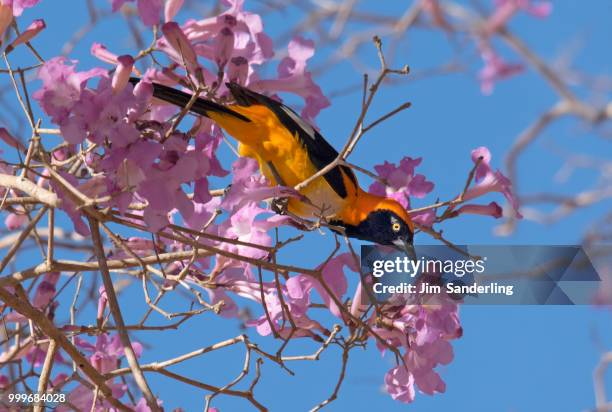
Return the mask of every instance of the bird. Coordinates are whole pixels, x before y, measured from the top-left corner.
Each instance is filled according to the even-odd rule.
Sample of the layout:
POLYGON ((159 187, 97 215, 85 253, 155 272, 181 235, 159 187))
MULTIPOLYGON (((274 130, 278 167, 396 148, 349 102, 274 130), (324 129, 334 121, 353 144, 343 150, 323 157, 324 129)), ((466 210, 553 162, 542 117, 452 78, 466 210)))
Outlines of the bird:
MULTIPOLYGON (((233 82, 225 83, 234 102, 230 104, 221 104, 202 97, 196 98, 190 108, 192 113, 209 118, 239 142, 238 155, 256 159, 261 172, 272 185, 294 187, 305 181, 335 160, 339 154, 332 145, 310 124, 289 107, 274 99, 233 82)), ((285 206, 290 214, 305 219, 324 217, 330 228, 347 236, 381 245, 392 246, 414 257, 413 241, 414 225, 406 209, 395 200, 369 193, 361 188, 353 171, 345 165, 337 165, 321 176, 314 179, 299 191, 308 201, 301 198, 289 198, 285 206)), ((192 94, 161 84, 153 82, 153 97, 184 109, 192 99, 192 94)), ((135 85, 141 80, 130 77, 130 82, 135 85)))

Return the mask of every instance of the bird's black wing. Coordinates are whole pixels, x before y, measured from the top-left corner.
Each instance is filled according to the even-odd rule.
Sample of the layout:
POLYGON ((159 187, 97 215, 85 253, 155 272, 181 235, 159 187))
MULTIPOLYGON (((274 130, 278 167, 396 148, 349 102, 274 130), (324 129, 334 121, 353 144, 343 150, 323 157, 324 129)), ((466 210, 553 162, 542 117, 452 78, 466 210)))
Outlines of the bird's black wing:
MULTIPOLYGON (((282 124, 290 131, 292 135, 296 136, 307 152, 310 160, 319 171, 332 162, 337 158, 338 154, 334 147, 329 144, 319 132, 290 108, 271 98, 243 87, 236 83, 228 83, 227 85, 236 101, 238 105, 249 106, 259 104, 263 105, 270 109, 277 117, 282 124)), ((344 173, 352 182, 357 187, 356 177, 351 169, 345 166, 337 166, 329 171, 323 176, 328 183, 339 196, 343 198, 347 197, 348 193, 342 174, 344 173)))
MULTIPOLYGON (((152 83, 153 87, 153 96, 159 99, 177 106, 181 108, 186 107, 193 95, 171 87, 156 83, 152 83)), ((191 106, 190 111, 197 114, 208 117, 208 112, 222 113, 229 115, 246 122, 250 122, 250 119, 220 104, 204 98, 199 97, 191 106)), ((134 85, 138 84, 142 80, 138 78, 133 77, 128 80, 134 85)))

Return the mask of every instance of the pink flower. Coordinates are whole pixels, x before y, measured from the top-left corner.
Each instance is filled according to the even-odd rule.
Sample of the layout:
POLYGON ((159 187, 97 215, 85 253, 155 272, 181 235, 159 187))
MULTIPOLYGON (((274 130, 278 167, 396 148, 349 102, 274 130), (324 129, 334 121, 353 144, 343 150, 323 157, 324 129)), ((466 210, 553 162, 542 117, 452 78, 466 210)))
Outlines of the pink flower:
POLYGON ((17 138, 12 135, 6 128, 2 127, 0 129, 0 139, 6 143, 8 145, 14 148, 18 149, 22 151, 25 151, 25 147, 21 141, 17 138))
POLYGON ((103 44, 99 43, 93 43, 90 50, 91 54, 97 58, 103 61, 114 65, 117 64, 117 60, 118 56, 110 52, 103 44))
POLYGON ((95 169, 103 173, 109 178, 108 191, 115 196, 117 205, 121 211, 125 210, 132 198, 146 199, 150 205, 144 212, 145 221, 154 232, 168 224, 168 214, 178 205, 181 212, 185 217, 189 217, 193 210, 193 205, 186 195, 181 187, 182 183, 191 181, 202 174, 206 173, 206 169, 200 166, 195 159, 197 155, 195 151, 189 148, 184 138, 180 133, 170 137, 163 145, 153 140, 141 140, 113 150, 99 164, 95 169))
MULTIPOLYGON (((276 305, 280 305, 280 301, 275 301, 272 296, 277 293, 275 284, 271 282, 266 282, 260 283, 254 280, 250 265, 241 263, 232 267, 226 268, 217 278, 217 283, 223 285, 223 288, 207 289, 212 304, 216 304, 223 301, 223 304, 220 315, 226 318, 233 318, 240 315, 239 307, 227 293, 230 292, 239 296, 261 304, 262 291, 266 298, 266 302, 270 301, 270 309, 276 305)), ((249 326, 255 326, 259 327, 263 324, 260 320, 250 321, 249 326)), ((275 312, 275 318, 282 319, 282 312, 275 312)), ((271 333, 269 325, 265 334, 271 333)), ((281 290, 286 294, 286 290, 281 286, 281 290)), ((285 301, 288 302, 289 297, 285 296, 285 301)))
MULTIPOLYGON (((48 343, 41 343, 43 344, 32 345, 28 350, 26 355, 26 359, 32 366, 37 367, 41 367, 44 363, 45 358, 48 350, 48 343)), ((59 363, 64 362, 64 358, 62 357, 61 352, 58 351, 54 356, 54 360, 59 363)))
POLYGON ((446 386, 440 377, 433 369, 438 365, 445 365, 451 362, 453 358, 453 352, 452 347, 448 341, 444 339, 437 339, 432 342, 425 343, 421 345, 417 344, 408 351, 404 357, 409 369, 414 376, 414 381, 421 391, 432 396, 435 392, 441 393, 445 392, 446 386))
POLYGON ((465 193, 464 200, 468 201, 492 192, 501 192, 511 205, 517 218, 522 218, 522 215, 518 212, 519 207, 518 200, 513 191, 511 181, 498 170, 493 171, 490 165, 491 153, 486 147, 480 147, 472 151, 472 160, 476 163, 479 157, 483 157, 476 171, 475 178, 475 184, 465 193))
MULTIPOLYGON (((259 65, 273 56, 272 40, 263 32, 263 24, 259 15, 244 11, 244 0, 226 0, 225 3, 231 7, 218 16, 197 21, 193 20, 186 22, 184 29, 186 34, 190 41, 197 43, 210 42, 215 43, 222 30, 226 28, 231 30, 235 38, 232 57, 240 56, 246 59, 250 65, 259 65)), ((210 49, 205 47, 200 49, 205 57, 210 57, 210 49)))
MULTIPOLYGON (((307 314, 311 300, 311 291, 316 290, 326 305, 334 315, 342 318, 341 311, 327 291, 319 281, 309 275, 298 275, 288 279, 282 290, 285 302, 298 329, 295 336, 316 336, 310 331, 316 329, 323 330, 322 326, 317 322, 309 318, 307 314)), ((326 284, 338 301, 342 301, 347 289, 347 281, 343 269, 346 265, 353 271, 358 271, 354 258, 351 253, 345 253, 332 258, 322 269, 322 274, 326 284)), ((266 304, 274 329, 289 321, 285 318, 277 290, 273 287, 265 294, 266 304)), ((265 315, 250 324, 256 326, 259 333, 265 336, 271 333, 270 323, 265 315)), ((277 332, 284 336, 288 333, 288 328, 277 328, 277 332)), ((260 298, 257 289, 254 296, 256 301, 260 298)))
POLYGON ((161 27, 164 34, 164 38, 165 42, 161 42, 159 46, 170 45, 170 51, 168 47, 164 49, 175 62, 185 66, 187 70, 190 74, 195 75, 200 70, 196 54, 192 45, 179 25, 174 22, 168 22, 161 27))
POLYGON ((122 55, 117 58, 118 63, 117 68, 113 76, 111 85, 113 93, 117 93, 123 90, 127 84, 129 80, 135 62, 133 57, 129 55, 122 55))
POLYGON ((505 61, 498 55, 488 42, 482 40, 480 47, 481 56, 485 65, 480 71, 478 76, 481 84, 481 90, 483 94, 490 95, 493 91, 495 82, 501 80, 508 78, 525 70, 522 64, 512 64, 505 61))
MULTIPOLYGON (((143 396, 134 407, 134 412, 151 412, 151 410, 147 403, 145 398, 143 396)), ((157 399, 157 404, 160 408, 162 410, 163 401, 159 399, 157 399)), ((173 412, 178 411, 176 410, 180 411, 180 408, 175 408, 177 409, 173 409, 173 412)), ((215 408, 209 408, 209 412, 211 411, 215 408)))
POLYGON ((241 208, 248 203, 256 203, 264 200, 287 196, 296 197, 300 197, 300 194, 291 188, 283 187, 279 186, 271 187, 265 176, 258 174, 259 167, 257 161, 251 158, 243 157, 235 161, 232 167, 232 185, 224 197, 221 207, 229 211, 235 211, 241 208))
MULTIPOLYGON (((179 211, 184 219, 190 219, 194 211, 194 204, 187 196, 181 185, 205 177, 209 170, 209 164, 200 152, 188 146, 186 137, 180 133, 174 133, 163 145, 160 153, 158 145, 151 142, 151 150, 150 157, 146 160, 142 159, 138 151, 129 151, 132 158, 138 165, 143 174, 143 178, 139 180, 136 191, 140 197, 147 199, 149 206, 144 212, 145 221, 152 231, 158 231, 168 223, 168 214, 175 209, 179 211), (158 153, 159 162, 154 162, 158 153)), ((108 164, 109 171, 113 164, 108 164)))
MULTIPOLYGON (((434 369, 439 365, 445 365, 451 362, 453 358, 453 350, 448 340, 459 338, 462 334, 462 330, 459 320, 457 303, 445 295, 440 295, 425 305, 408 303, 403 306, 391 307, 385 311, 386 326, 382 326, 377 323, 375 315, 370 319, 373 328, 389 345, 404 349, 403 357, 405 365, 401 364, 389 371, 385 377, 385 384, 387 392, 395 399, 408 403, 413 401, 415 396, 415 385, 423 392, 431 395, 437 392, 444 392, 446 388, 444 383, 434 369)), ((386 350, 386 346, 377 341, 376 345, 383 354, 386 350)))
POLYGON ((443 393, 447 387, 438 374, 433 369, 438 365, 444 365, 450 363, 453 357, 452 347, 446 338, 440 337, 430 342, 419 344, 414 342, 406 350, 404 357, 405 366, 402 364, 390 370, 385 377, 385 381, 387 392, 391 395, 393 399, 408 403, 413 401, 415 395, 414 384, 424 393, 432 395, 436 392, 443 393))
POLYGON ((99 295, 97 307, 97 318, 96 316, 97 321, 101 323, 104 318, 104 315, 106 307, 108 303, 108 298, 104 286, 99 287, 99 295))
POLYGON ((60 272, 50 272, 44 275, 43 279, 37 287, 32 302, 33 306, 41 309, 46 307, 51 301, 54 297, 56 292, 56 285, 58 281, 60 276, 60 272))
POLYGON ((165 22, 168 22, 174 20, 174 18, 183 6, 184 0, 168 0, 165 2, 164 11, 164 18, 165 22))
MULTIPOLYGON (((103 374, 107 373, 117 368, 118 362, 124 355, 124 348, 117 333, 111 337, 107 334, 100 334, 96 339, 95 346, 80 337, 75 337, 75 341, 76 345, 86 352, 90 352, 89 360, 93 367, 103 374)), ((137 342, 132 342, 132 347, 137 357, 141 355, 142 349, 142 345, 137 342)))
MULTIPOLYGON (((78 211, 76 205, 70 196, 55 180, 51 180, 50 183, 52 189, 62 201, 61 206, 62 210, 67 214, 72 221, 76 232, 83 236, 89 236, 90 232, 88 225, 84 223, 82 215, 78 211)), ((74 186, 78 186, 78 181, 74 176, 60 171, 60 173, 64 179, 74 186)))
POLYGON ((398 400, 405 403, 409 403, 413 401, 415 396, 414 384, 424 393, 431 395, 445 392, 446 386, 438 374, 432 369, 439 364, 448 364, 452 359, 452 346, 445 340, 438 340, 431 344, 426 344, 422 346, 415 345, 404 355, 405 367, 403 364, 391 369, 385 376, 385 384, 387 392, 391 395, 394 400, 398 400))
MULTIPOLYGON (((237 239, 245 242, 254 243, 262 245, 271 245, 271 238, 267 235, 266 221, 256 221, 255 219, 258 215, 268 212, 253 203, 250 203, 241 208, 236 212, 232 214, 229 220, 230 225, 226 227, 224 234, 227 237, 237 239)), ((243 248, 239 251, 246 256, 257 257, 262 257, 263 251, 254 251, 249 252, 250 249, 243 248)))
POLYGON ((39 0, 1 0, 6 3, 11 4, 12 1, 13 8, 13 12, 14 16, 20 16, 26 8, 30 8, 35 6, 36 5, 41 1, 39 0))
POLYGON ((231 58, 229 63, 227 71, 227 76, 229 81, 236 82, 240 84, 246 84, 249 73, 249 64, 247 59, 241 56, 231 58))
POLYGON ((4 32, 8 27, 12 21, 13 16, 17 17, 21 15, 26 8, 30 8, 36 5, 40 0, 0 0, 0 38, 3 36, 4 32))
POLYGON ((1 40, 4 35, 4 33, 9 26, 12 22, 13 18, 13 11, 10 3, 5 3, 5 0, 1 0, 0 3, 0 43, 1 45, 1 40))
POLYGON ((228 27, 224 27, 219 33, 216 37, 214 51, 215 61, 220 68, 223 69, 231 57, 234 49, 235 37, 233 31, 228 27))
MULTIPOLYGON (((314 331, 326 332, 325 328, 318 322, 310 318, 307 313, 310 307, 312 290, 316 290, 321 296, 323 300, 337 315, 341 316, 339 310, 326 291, 318 281, 309 276, 300 275, 289 278, 286 283, 278 288, 274 282, 264 282, 260 284, 255 278, 249 265, 240 263, 230 267, 225 267, 215 281, 224 287, 208 291, 213 304, 224 301, 221 316, 228 317, 235 317, 239 315, 238 305, 228 296, 227 291, 261 304, 262 292, 264 297, 267 314, 263 314, 258 318, 248 321, 246 325, 256 327, 257 332, 264 337, 273 333, 272 327, 280 336, 287 337, 291 332, 290 323, 282 302, 289 311, 297 328, 293 337, 310 337, 319 341, 319 337, 314 331), (282 301, 278 294, 282 293, 282 301)), ((342 267, 347 264, 351 269, 355 269, 354 261, 352 255, 344 254, 338 256, 330 261, 323 270, 323 275, 332 292, 341 301, 347 288, 347 282, 342 267)), ((248 209, 249 205, 241 210, 248 209)))
MULTIPOLYGON (((291 315, 297 329, 292 336, 297 337, 309 337, 317 339, 318 337, 312 330, 325 331, 325 328, 318 322, 310 318, 307 313, 310 303, 310 286, 304 282, 306 278, 297 278, 296 281, 281 288, 285 305, 291 315)), ((265 293, 264 297, 270 320, 264 313, 259 319, 252 321, 246 323, 250 326, 255 326, 258 333, 264 337, 272 333, 271 325, 281 337, 287 338, 291 332, 291 326, 275 287, 272 285, 265 293)))
MULTIPOLYGON (((161 0, 136 0, 138 13, 141 19, 146 26, 153 26, 159 22, 160 14, 162 10, 163 5, 161 0)), ((119 10, 127 1, 132 2, 135 0, 112 0, 112 11, 115 12, 119 10)))
MULTIPOLYGON (((133 88, 127 85, 132 58, 128 56, 119 57, 119 68, 112 80, 103 75, 94 91, 81 84, 70 95, 59 98, 54 88, 54 83, 65 81, 72 85, 82 78, 82 74, 74 72, 73 67, 64 66, 62 61, 52 62, 51 67, 43 67, 43 88, 36 95, 45 109, 59 125, 67 141, 77 143, 85 139, 98 143, 103 150, 90 153, 86 160, 88 165, 98 175, 82 185, 71 176, 72 184, 92 198, 108 195, 112 196, 110 203, 123 212, 134 197, 147 200, 149 206, 143 213, 145 221, 154 232, 168 224, 168 215, 177 209, 186 220, 192 215, 194 209, 193 202, 188 198, 182 184, 196 182, 194 201, 206 201, 210 198, 206 178, 209 173, 218 176, 225 174, 214 154, 219 140, 198 133, 195 147, 188 145, 189 139, 183 133, 175 132, 163 144, 159 144, 167 129, 158 123, 136 122, 146 113, 152 93, 151 83, 141 81, 133 88)), ((70 201, 63 207, 77 222, 81 221, 70 201)))
MULTIPOLYGON (((347 282, 344 270, 345 266, 354 272, 359 272, 359 269, 352 254, 348 253, 343 253, 333 258, 323 267, 317 268, 322 270, 322 275, 326 284, 338 300, 342 302, 343 296, 346 292, 347 288, 347 282)), ((322 299, 325 304, 335 316, 342 318, 341 311, 328 292, 319 281, 312 277, 307 275, 300 275, 290 278, 287 282, 287 287, 290 295, 296 297, 309 294, 312 289, 315 289, 322 299)))
MULTIPOLYGON (((199 151, 203 155, 203 159, 206 159, 208 168, 207 174, 214 176, 223 176, 228 173, 221 166, 215 154, 216 147, 216 143, 211 140, 210 139, 203 149, 199 147, 198 140, 196 137, 196 151, 199 151)), ((207 203, 212 199, 209 190, 208 178, 202 175, 202 176, 195 179, 194 185, 193 201, 199 203, 207 203)))
MULTIPOLYGON (((82 384, 80 384, 68 393, 67 399, 70 405, 75 407, 82 411, 106 412, 107 411, 113 410, 111 404, 103 398, 97 396, 96 401, 95 408, 92 408, 94 400, 94 390, 82 384)), ((108 384, 114 398, 120 399, 126 392, 128 386, 118 382, 113 382, 108 384)), ((55 410, 58 412, 69 412, 74 410, 73 408, 60 404, 55 410)))
MULTIPOLYGON (((230 218, 219 225, 217 235, 263 246, 271 246, 272 240, 268 233, 269 230, 287 223, 290 219, 286 216, 274 215, 268 217, 264 220, 260 219, 263 214, 269 214, 269 211, 260 207, 255 203, 249 203, 233 213, 230 218)), ((268 253, 264 250, 247 246, 222 243, 219 247, 224 250, 243 256, 259 259, 264 258, 268 253)), ((217 261, 217 268, 226 266, 232 263, 237 263, 229 259, 218 256, 217 261)))
MULTIPOLYGON (((206 59, 217 63, 219 68, 227 67, 227 80, 237 81, 247 85, 250 77, 256 78, 253 66, 260 65, 273 56, 272 40, 263 32, 263 24, 259 15, 243 11, 243 0, 225 1, 231 8, 217 16, 200 20, 190 20, 182 27, 188 39, 194 46, 195 52, 206 59)), ((217 74, 204 69, 202 69, 203 76, 209 84, 217 81, 217 74)), ((162 42, 159 47, 168 53, 162 42)), ((219 91, 224 92, 226 87, 222 85, 219 91)), ((170 52, 169 57, 176 61, 170 52)))
POLYGON ((457 216, 461 214, 475 214, 489 216, 496 218, 500 218, 502 215, 502 208, 495 202, 491 202, 487 205, 480 205, 470 204, 461 206, 460 208, 453 212, 453 216, 457 216))
POLYGON ((160 18, 160 14, 163 6, 162 0, 137 0, 137 6, 138 12, 143 22, 147 26, 152 26, 158 23, 160 18))
POLYGON ((431 227, 435 222, 437 217, 435 209, 429 209, 421 211, 415 212, 411 212, 410 215, 412 221, 422 226, 431 227))
POLYGON ((301 116, 308 121, 313 122, 315 118, 321 110, 329 106, 330 102, 323 94, 319 86, 314 83, 311 73, 306 70, 306 63, 314 54, 314 42, 298 36, 289 43, 288 50, 288 56, 281 61, 278 67, 278 79, 259 80, 251 83, 250 87, 258 91, 277 92, 288 92, 296 94, 302 97, 305 101, 305 105, 301 112, 301 116))
POLYGON ((403 365, 400 365, 391 369, 386 373, 384 378, 386 391, 391 395, 392 399, 400 401, 400 402, 409 403, 413 401, 415 397, 414 380, 413 374, 409 373, 403 365))
MULTIPOLYGON (((56 292, 56 285, 59 279, 59 272, 47 272, 44 276, 42 281, 38 284, 31 300, 33 306, 44 311, 50 315, 58 304, 57 302, 52 302, 56 292)), ((40 356, 40 365, 45 356, 46 347, 41 349, 38 345, 27 345, 22 349, 21 356, 27 355, 29 359, 38 359, 40 356)), ((0 320, 6 322, 24 323, 28 321, 26 317, 19 313, 14 311, 9 313, 0 320)), ((0 363, 2 356, 0 353, 0 363)))
POLYGON ((517 11, 522 10, 538 18, 544 18, 549 16, 552 11, 552 3, 548 1, 516 0, 495 0, 496 9, 493 13, 487 20, 485 24, 485 29, 486 33, 491 34, 504 27, 517 11))
MULTIPOLYGON (((156 249, 156 245, 150 238, 146 238, 133 236, 128 238, 129 239, 124 240, 125 245, 133 252, 138 255, 145 256, 151 255, 154 251, 156 249)), ((112 256, 116 259, 125 257, 130 256, 124 252, 122 248, 117 247, 115 252, 112 252, 112 256)), ((162 244, 163 245, 157 245, 157 249, 159 252, 161 250, 166 246, 162 244)))
MULTIPOLYGON (((72 176, 66 177, 70 182, 92 198, 111 195, 111 203, 123 212, 135 196, 148 201, 149 207, 143 212, 144 219, 153 231, 157 231, 168 223, 168 215, 176 208, 184 218, 189 218, 193 212, 193 203, 185 193, 182 184, 196 181, 197 201, 204 198, 203 187, 207 188, 206 177, 208 173, 219 175, 223 172, 213 155, 218 143, 196 137, 197 150, 188 145, 188 139, 181 133, 174 133, 163 145, 159 143, 165 131, 159 123, 153 123, 145 138, 141 138, 141 126, 136 122, 147 111, 152 92, 151 83, 140 82, 133 88, 127 85, 133 59, 129 56, 120 56, 119 66, 112 80, 105 73, 97 70, 84 73, 76 73, 73 66, 66 66, 63 59, 54 59, 44 65, 39 76, 43 79, 43 88, 34 94, 45 110, 60 127, 66 141, 76 144, 87 139, 100 145, 103 151, 90 153, 86 160, 97 176, 82 185, 72 176), (96 89, 87 88, 84 82, 93 75, 101 75, 96 89), (65 89, 58 89, 58 84, 63 84, 65 89)), ((71 200, 61 206, 71 217, 79 229, 88 232, 71 200)), ((60 197, 64 192, 59 188, 60 197)))
POLYGON ((66 59, 62 57, 56 57, 46 62, 41 68, 38 73, 38 77, 43 83, 43 87, 34 93, 34 97, 39 103, 45 112, 51 117, 53 122, 60 125, 66 121, 70 115, 72 110, 81 99, 81 95, 85 88, 88 80, 93 77, 106 75, 106 71, 98 68, 85 72, 74 72, 75 65, 66 64, 66 59))
POLYGON ((369 187, 369 192, 381 196, 385 196, 396 200, 406 209, 410 209, 410 196, 421 198, 425 196, 433 190, 434 184, 426 179, 424 175, 415 173, 416 166, 420 165, 422 158, 413 159, 409 157, 404 157, 400 162, 399 167, 386 161, 381 165, 377 165, 374 167, 379 176, 384 180, 386 184, 376 181, 369 187))
POLYGON ((6 47, 5 51, 8 55, 14 48, 21 44, 31 41, 36 35, 46 28, 45 22, 41 19, 37 19, 32 23, 25 30, 6 47))
POLYGON ((28 216, 24 210, 22 213, 9 213, 6 217, 4 221, 5 226, 10 230, 15 230, 23 226, 28 220, 28 216))
POLYGON ((39 101, 45 112, 52 117, 52 121, 58 124, 66 141, 75 144, 82 142, 86 138, 97 143, 112 142, 114 149, 123 147, 137 140, 140 133, 130 121, 144 113, 150 94, 138 94, 140 85, 134 89, 126 87, 121 92, 113 93, 111 82, 105 70, 95 69, 85 72, 74 72, 74 65, 66 65, 64 58, 55 58, 46 62, 39 72, 39 77, 43 82, 43 87, 34 94, 34 98, 39 101), (100 76, 97 88, 93 90, 86 87, 87 80, 96 76, 100 76))

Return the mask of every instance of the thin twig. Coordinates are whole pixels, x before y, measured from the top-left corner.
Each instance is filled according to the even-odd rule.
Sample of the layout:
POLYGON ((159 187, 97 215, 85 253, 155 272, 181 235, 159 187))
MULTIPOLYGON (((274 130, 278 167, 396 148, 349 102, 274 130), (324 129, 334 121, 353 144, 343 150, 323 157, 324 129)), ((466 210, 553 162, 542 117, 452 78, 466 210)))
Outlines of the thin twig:
POLYGON ((117 326, 120 339, 123 346, 125 355, 137 385, 141 389, 149 407, 152 411, 161 412, 156 399, 152 393, 141 369, 128 335, 125 329, 125 325, 117 297, 116 296, 113 283, 110 275, 99 230, 99 222, 92 217, 88 217, 95 253, 100 267, 100 271, 107 296, 109 309, 117 326))

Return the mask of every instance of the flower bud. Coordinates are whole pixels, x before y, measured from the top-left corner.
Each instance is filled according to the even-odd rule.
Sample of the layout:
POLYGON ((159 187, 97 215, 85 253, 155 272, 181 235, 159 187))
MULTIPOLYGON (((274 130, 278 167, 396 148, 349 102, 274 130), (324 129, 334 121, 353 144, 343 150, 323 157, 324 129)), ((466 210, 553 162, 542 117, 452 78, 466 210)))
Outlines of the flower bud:
POLYGON ((111 85, 112 87, 113 93, 117 93, 123 90, 127 84, 131 75, 134 63, 135 62, 133 57, 129 55, 122 55, 117 58, 118 63, 117 68, 113 76, 111 85))
POLYGON ((227 27, 224 27, 217 36, 215 40, 215 60, 219 67, 223 68, 231 57, 232 53, 234 49, 234 34, 232 30, 227 27))
POLYGON ((491 202, 487 205, 481 205, 469 204, 461 206, 461 207, 452 213, 455 216, 462 214, 474 214, 490 216, 496 218, 502 217, 502 208, 495 202, 491 202))
POLYGON ((46 28, 45 22, 41 19, 37 19, 23 32, 6 47, 5 53, 9 53, 16 47, 21 44, 26 43, 33 39, 37 34, 46 28))
POLYGON ((22 142, 11 134, 7 129, 2 127, 1 129, 0 127, 0 139, 6 143, 8 145, 12 147, 20 150, 25 151, 25 147, 22 142))
POLYGON ((196 54, 191 44, 178 24, 174 22, 168 22, 163 25, 162 29, 165 39, 171 47, 182 59, 188 72, 194 75, 198 70, 199 66, 197 60, 196 54))
POLYGON ((164 11, 164 17, 166 22, 169 22, 173 20, 176 15, 182 7, 184 2, 184 0, 167 0, 165 4, 164 11))
POLYGON ((112 64, 117 64, 117 55, 109 51, 103 44, 99 43, 94 43, 90 50, 91 54, 100 60, 112 64))

